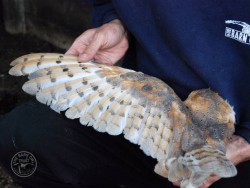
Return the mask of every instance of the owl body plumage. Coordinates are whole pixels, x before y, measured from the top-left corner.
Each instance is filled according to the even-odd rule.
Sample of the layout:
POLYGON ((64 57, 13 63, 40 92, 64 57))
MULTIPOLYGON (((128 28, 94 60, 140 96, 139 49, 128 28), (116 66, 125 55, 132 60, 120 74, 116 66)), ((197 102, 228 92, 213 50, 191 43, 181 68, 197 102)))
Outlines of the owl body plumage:
POLYGON ((230 173, 222 172, 217 174, 224 177, 235 175, 236 169, 225 156, 225 145, 232 134, 234 130, 234 112, 230 105, 217 94, 208 89, 192 92, 187 100, 184 103, 167 84, 157 78, 127 69, 90 62, 78 62, 76 57, 67 55, 59 54, 40 53, 38 54, 31 54, 18 58, 11 63, 12 67, 10 74, 15 76, 28 75, 30 80, 23 85, 23 90, 32 95, 36 95, 37 100, 44 104, 48 105, 57 112, 64 111, 66 116, 71 119, 79 118, 81 124, 91 126, 100 132, 106 132, 112 135, 118 135, 123 133, 125 138, 134 144, 138 144, 145 154, 157 159, 158 163, 155 168, 156 172, 172 181, 182 181, 182 187, 194 186, 198 186, 205 178, 218 169, 211 164, 223 164, 230 173), (204 153, 205 158, 211 159, 209 165, 204 158, 203 162, 196 153, 204 153), (200 177, 193 181, 192 177, 205 172, 209 172, 204 176, 200 177), (194 162, 200 165, 200 169, 193 169, 194 162), (221 133, 215 133, 218 129, 221 133), (204 120, 207 125, 203 125, 204 120))

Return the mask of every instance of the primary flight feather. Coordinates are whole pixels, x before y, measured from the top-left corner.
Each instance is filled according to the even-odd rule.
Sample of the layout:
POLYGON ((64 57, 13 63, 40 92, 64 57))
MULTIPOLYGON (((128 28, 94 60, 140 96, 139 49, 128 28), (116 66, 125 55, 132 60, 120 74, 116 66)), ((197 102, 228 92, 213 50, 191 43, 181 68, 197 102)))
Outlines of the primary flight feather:
POLYGON ((235 166, 225 157, 225 148, 228 141, 234 131, 235 115, 231 106, 216 93, 208 89, 204 89, 195 91, 190 94, 186 101, 182 102, 172 89, 164 82, 154 77, 135 71, 115 66, 111 66, 90 62, 78 62, 77 57, 68 55, 47 53, 39 53, 22 56, 18 58, 11 63, 12 67, 8 73, 15 76, 28 75, 29 80, 23 86, 23 90, 31 95, 35 95, 38 101, 49 106, 54 110, 58 112, 65 111, 66 116, 71 119, 79 118, 81 124, 94 127, 98 132, 106 132, 112 135, 118 135, 123 133, 125 138, 134 144, 138 144, 145 154, 157 159, 158 162, 155 168, 155 172, 167 178, 171 181, 181 181, 181 187, 198 187, 211 173, 224 177, 230 177, 236 175, 237 172, 235 166))

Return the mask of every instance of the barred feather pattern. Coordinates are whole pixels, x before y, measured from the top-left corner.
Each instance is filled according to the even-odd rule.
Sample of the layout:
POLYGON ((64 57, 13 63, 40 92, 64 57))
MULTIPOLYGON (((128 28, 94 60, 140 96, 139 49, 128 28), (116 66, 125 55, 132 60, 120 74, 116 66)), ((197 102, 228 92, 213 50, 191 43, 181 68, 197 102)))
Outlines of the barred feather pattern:
POLYGON ((134 144, 138 144, 145 154, 157 159, 158 163, 155 168, 155 172, 165 177, 168 177, 170 181, 182 181, 181 187, 198 187, 206 177, 212 173, 216 173, 223 177, 228 177, 236 174, 235 168, 225 156, 225 145, 232 134, 234 130, 234 113, 232 107, 217 94, 208 89, 199 91, 192 92, 189 97, 185 102, 181 101, 172 89, 166 84, 157 78, 149 76, 139 72, 115 66, 111 66, 100 64, 93 62, 78 62, 77 57, 68 55, 49 53, 38 53, 25 55, 14 60, 11 64, 10 74, 16 76, 28 75, 29 80, 23 86, 23 90, 31 95, 35 95, 38 101, 49 106, 57 112, 65 111, 65 115, 71 119, 79 118, 81 124, 91 126, 99 132, 106 132, 111 135, 118 135, 123 133, 125 138, 134 144), (204 123, 224 133, 220 134, 211 133, 210 129, 203 125, 204 123), (212 158, 221 169, 218 170, 207 164, 212 158), (200 160, 196 156, 205 151, 204 159, 200 160), (192 161, 195 161, 199 168, 192 168, 192 161), (218 151, 222 155, 212 155, 218 151), (226 173, 221 166, 222 163, 225 167, 226 173), (209 173, 204 173, 210 169, 209 173), (200 105, 203 101, 204 105, 200 105), (200 177, 196 179, 193 177, 200 177))

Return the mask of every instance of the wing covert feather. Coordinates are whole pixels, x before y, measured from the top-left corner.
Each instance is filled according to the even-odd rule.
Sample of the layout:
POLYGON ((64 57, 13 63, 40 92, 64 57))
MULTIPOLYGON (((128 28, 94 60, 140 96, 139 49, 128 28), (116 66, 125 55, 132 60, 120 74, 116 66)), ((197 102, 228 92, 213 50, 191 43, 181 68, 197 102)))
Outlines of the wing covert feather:
POLYGON ((167 120, 166 110, 164 106, 166 96, 174 93, 165 83, 155 78, 142 73, 114 66, 103 65, 92 62, 82 63, 84 62, 78 62, 76 57, 59 54, 46 54, 40 53, 26 55, 16 59, 10 64, 13 66, 9 73, 16 76, 25 75, 29 75, 30 80, 25 83, 23 87, 24 91, 37 97, 38 101, 48 105, 54 110, 58 112, 66 110, 65 115, 70 119, 80 118, 80 122, 85 125, 92 126, 97 130, 101 132, 106 132, 112 135, 116 135, 124 133, 124 137, 133 143, 141 145, 139 146, 146 154, 158 159, 162 158, 166 155, 171 129, 170 124, 167 120))

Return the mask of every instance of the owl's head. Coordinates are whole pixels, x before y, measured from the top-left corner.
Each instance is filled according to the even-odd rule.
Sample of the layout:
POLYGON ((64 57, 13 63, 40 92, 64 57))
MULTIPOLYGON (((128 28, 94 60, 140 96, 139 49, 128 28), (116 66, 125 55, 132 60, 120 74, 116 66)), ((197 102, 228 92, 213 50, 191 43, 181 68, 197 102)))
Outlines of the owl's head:
POLYGON ((234 129, 235 119, 235 113, 232 106, 225 100, 218 95, 220 94, 214 92, 209 89, 201 89, 203 90, 198 90, 191 93, 188 97, 185 102, 186 107, 189 109, 191 116, 192 120, 205 134, 208 144, 213 142, 217 140, 221 140, 227 142, 234 132, 235 128, 234 129))

